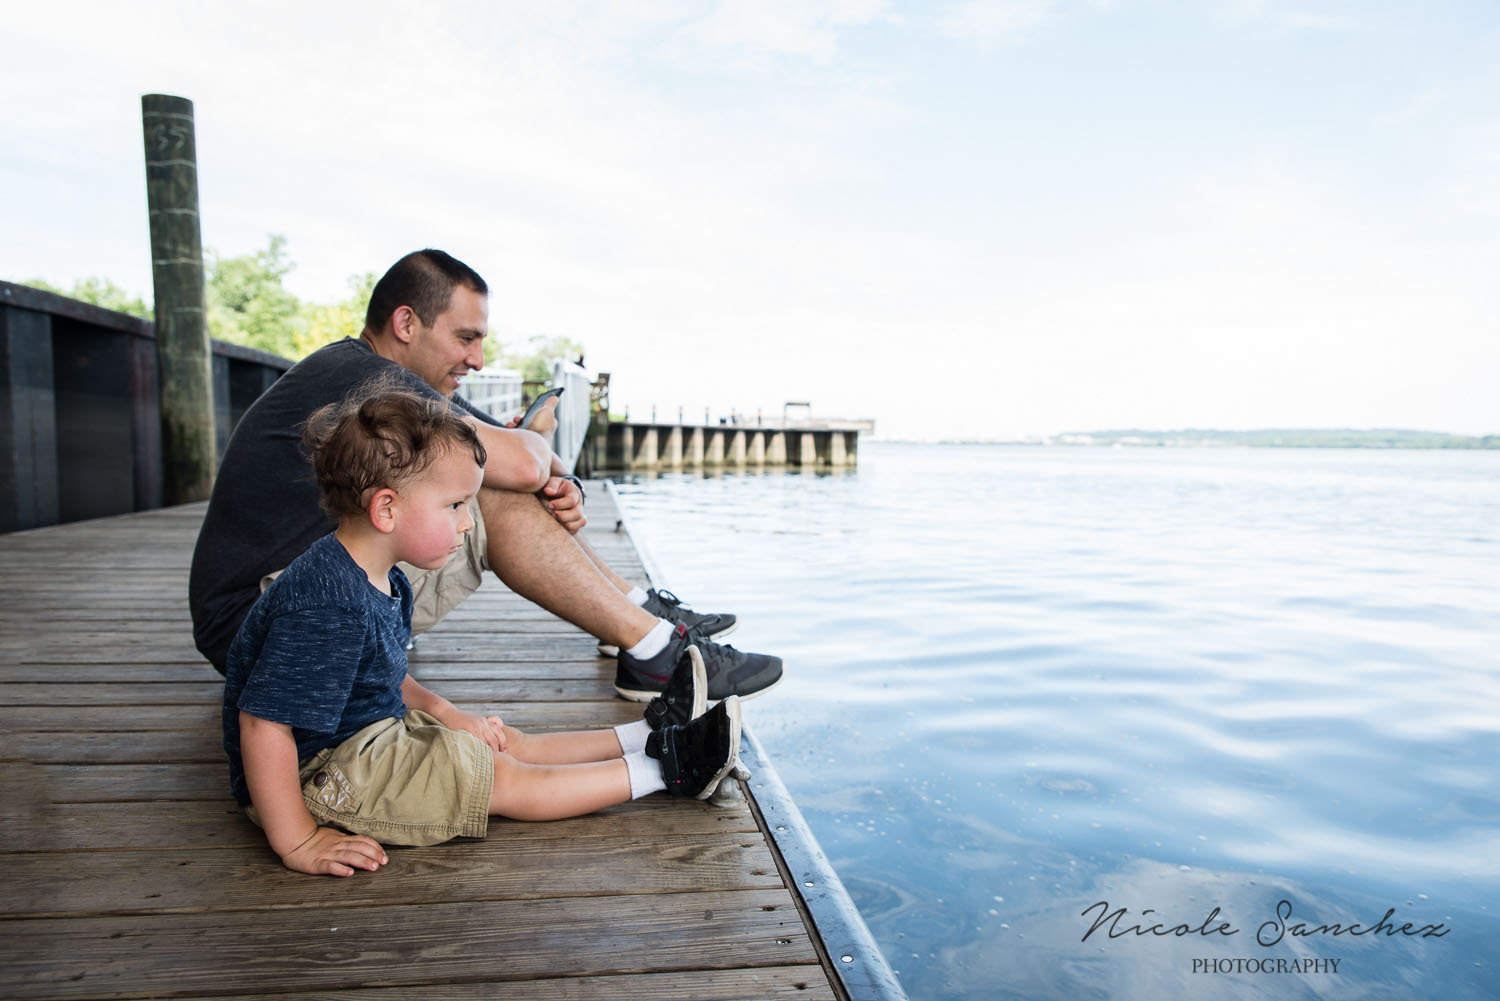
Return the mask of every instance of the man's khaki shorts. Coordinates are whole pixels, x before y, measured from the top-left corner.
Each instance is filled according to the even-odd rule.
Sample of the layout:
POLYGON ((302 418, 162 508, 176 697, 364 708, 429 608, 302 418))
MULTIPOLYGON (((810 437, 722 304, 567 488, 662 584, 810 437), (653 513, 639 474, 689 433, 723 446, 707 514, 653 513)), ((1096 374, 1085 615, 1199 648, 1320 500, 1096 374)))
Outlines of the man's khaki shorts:
MULTIPOLYGON (((320 824, 336 826, 390 845, 434 845, 460 836, 483 838, 487 829, 489 801, 493 783, 494 758, 489 747, 471 733, 449 729, 424 712, 411 710, 401 719, 384 719, 368 726, 340 744, 313 755, 299 766, 305 805, 320 824)), ((261 823, 254 807, 245 810, 252 821, 261 823)))
POLYGON ((487 535, 477 495, 470 501, 469 510, 475 527, 466 535, 464 548, 451 556, 443 566, 435 570, 427 570, 404 563, 398 564, 407 577, 413 589, 412 634, 416 636, 430 629, 481 586, 485 570, 490 569, 487 556, 487 535))

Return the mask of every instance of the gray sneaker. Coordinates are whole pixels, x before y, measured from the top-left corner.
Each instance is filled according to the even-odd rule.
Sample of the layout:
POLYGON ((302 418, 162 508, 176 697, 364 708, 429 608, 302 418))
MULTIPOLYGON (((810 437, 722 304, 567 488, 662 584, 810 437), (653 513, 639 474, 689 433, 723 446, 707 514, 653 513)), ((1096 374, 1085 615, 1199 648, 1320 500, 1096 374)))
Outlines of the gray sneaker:
MULTIPOLYGON (((653 615, 675 624, 681 624, 696 630, 708 639, 716 640, 733 632, 737 626, 737 616, 731 613, 698 613, 687 606, 670 591, 650 589, 643 609, 653 615)), ((612 644, 601 642, 597 645, 600 656, 615 657, 619 652, 618 647, 612 644)))
POLYGON ((769 655, 743 652, 731 646, 714 643, 679 623, 667 645, 654 657, 644 660, 631 656, 627 650, 617 655, 617 669, 614 687, 617 694, 632 701, 648 702, 667 691, 687 648, 695 645, 701 658, 707 680, 706 696, 710 702, 737 696, 745 700, 758 695, 780 683, 784 671, 781 658, 769 655))

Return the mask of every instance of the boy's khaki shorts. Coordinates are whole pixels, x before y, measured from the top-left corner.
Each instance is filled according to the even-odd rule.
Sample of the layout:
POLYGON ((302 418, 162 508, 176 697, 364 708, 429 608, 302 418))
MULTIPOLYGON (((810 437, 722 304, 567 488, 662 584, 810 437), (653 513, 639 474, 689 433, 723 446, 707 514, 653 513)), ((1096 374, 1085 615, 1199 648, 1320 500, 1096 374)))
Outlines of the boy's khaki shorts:
MULTIPOLYGON (((412 635, 416 636, 429 630, 482 585, 484 572, 490 569, 487 556, 487 535, 477 496, 470 501, 469 510, 475 527, 466 535, 464 548, 454 555, 439 569, 428 570, 405 563, 398 563, 413 589, 412 635)), ((262 593, 283 570, 276 570, 261 577, 260 588, 262 593)))
MULTIPOLYGON (((424 712, 411 710, 401 719, 384 719, 368 726, 339 745, 317 753, 299 766, 305 804, 319 823, 336 826, 389 845, 433 845, 459 836, 479 838, 485 837, 495 761, 489 747, 471 733, 449 729, 424 712)), ((246 811, 252 821, 261 823, 253 807, 246 811)))

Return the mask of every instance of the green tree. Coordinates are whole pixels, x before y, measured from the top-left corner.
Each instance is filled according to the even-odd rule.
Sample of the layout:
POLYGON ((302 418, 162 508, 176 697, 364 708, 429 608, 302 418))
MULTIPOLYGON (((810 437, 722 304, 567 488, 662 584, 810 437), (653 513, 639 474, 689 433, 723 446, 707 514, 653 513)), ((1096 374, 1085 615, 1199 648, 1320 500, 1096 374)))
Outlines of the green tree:
MULTIPOLYGON (((295 268, 282 235, 270 234, 265 249, 226 258, 206 249, 204 266, 208 332, 212 338, 265 351, 296 361, 322 346, 347 336, 357 336, 363 327, 367 305, 378 275, 368 272, 348 278, 349 296, 342 300, 320 303, 304 302, 284 287, 283 278, 295 268)), ((523 350, 506 353, 493 333, 485 339, 485 362, 524 371, 527 378, 550 379, 552 360, 557 357, 576 358, 582 354, 582 346, 568 337, 533 337, 523 350)), ((71 290, 64 290, 39 279, 27 281, 27 285, 152 320, 152 306, 104 278, 89 278, 76 282, 71 290)))
POLYGON ((205 250, 205 290, 208 330, 214 338, 296 359, 306 352, 298 352, 299 335, 306 323, 301 302, 283 286, 282 280, 295 266, 285 253, 286 238, 272 233, 266 249, 231 257, 221 257, 213 250, 205 250))
POLYGON ((499 353, 499 361, 502 366, 520 372, 525 380, 546 381, 551 380, 553 361, 559 357, 574 362, 583 356, 584 348, 579 342, 569 337, 536 335, 530 338, 523 347, 502 348, 499 353))
POLYGON ((378 278, 373 272, 349 277, 350 297, 337 302, 303 304, 301 311, 302 325, 295 338, 297 353, 291 357, 300 358, 321 347, 347 336, 357 336, 364 326, 366 310, 371 292, 378 278))
POLYGON ((149 320, 154 319, 152 306, 139 296, 134 296, 108 279, 97 277, 76 280, 71 290, 66 290, 39 279, 25 280, 23 284, 108 309, 149 320))

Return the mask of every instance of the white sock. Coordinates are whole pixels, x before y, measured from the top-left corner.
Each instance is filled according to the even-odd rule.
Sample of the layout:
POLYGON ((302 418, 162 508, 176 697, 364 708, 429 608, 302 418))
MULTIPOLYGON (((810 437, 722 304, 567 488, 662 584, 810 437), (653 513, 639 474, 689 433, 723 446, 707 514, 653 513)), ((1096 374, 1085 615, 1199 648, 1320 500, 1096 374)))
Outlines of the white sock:
POLYGON ((643 751, 624 755, 624 760, 627 766, 632 799, 637 799, 654 792, 664 791, 666 787, 658 762, 648 757, 643 751))
POLYGON ((664 650, 674 635, 676 628, 674 624, 664 619, 658 619, 656 625, 636 644, 628 649, 628 653, 638 660, 648 660, 664 650))
POLYGON ((631 590, 626 595, 627 599, 638 607, 643 606, 649 597, 647 592, 636 586, 632 586, 631 590))
POLYGON ((646 720, 642 719, 630 723, 618 725, 614 729, 624 755, 628 755, 643 752, 645 748, 647 739, 652 730, 646 720))

